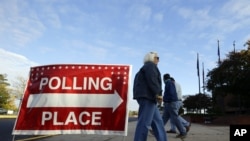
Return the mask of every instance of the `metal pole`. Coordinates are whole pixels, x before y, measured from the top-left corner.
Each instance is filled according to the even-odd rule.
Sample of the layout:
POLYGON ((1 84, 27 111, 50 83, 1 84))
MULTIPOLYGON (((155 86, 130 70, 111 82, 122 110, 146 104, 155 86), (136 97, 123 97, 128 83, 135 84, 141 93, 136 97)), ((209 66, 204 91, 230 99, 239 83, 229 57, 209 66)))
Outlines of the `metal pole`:
POLYGON ((233 43, 234 51, 235 54, 235 40, 233 43))
POLYGON ((200 79, 199 66, 199 54, 197 52, 197 70, 198 80, 199 94, 201 93, 200 88, 200 79))

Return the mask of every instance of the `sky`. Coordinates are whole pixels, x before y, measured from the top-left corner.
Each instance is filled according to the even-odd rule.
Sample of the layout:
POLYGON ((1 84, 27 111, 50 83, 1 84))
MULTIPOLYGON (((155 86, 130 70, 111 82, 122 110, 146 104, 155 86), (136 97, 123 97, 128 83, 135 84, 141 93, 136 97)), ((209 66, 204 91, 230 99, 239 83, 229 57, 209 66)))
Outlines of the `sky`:
POLYGON ((138 110, 138 104, 132 98, 132 92, 131 92, 133 80, 135 74, 143 64, 143 58, 147 52, 155 51, 159 54, 160 60, 158 66, 161 74, 168 73, 172 76, 181 84, 183 95, 193 95, 199 92, 197 72, 197 54, 199 54, 200 72, 203 70, 202 63, 204 64, 204 70, 205 76, 209 70, 211 70, 217 66, 218 56, 217 52, 219 39, 220 55, 221 60, 225 59, 227 54, 235 48, 237 52, 247 47, 243 46, 250 37, 250 0, 208 0, 204 1, 200 0, 81 0, 1 0, 0 5, 0 74, 7 74, 7 78, 10 83, 14 83, 17 77, 21 77, 28 78, 29 68, 35 66, 54 64, 123 64, 132 66, 132 70, 128 106, 130 110, 138 110))

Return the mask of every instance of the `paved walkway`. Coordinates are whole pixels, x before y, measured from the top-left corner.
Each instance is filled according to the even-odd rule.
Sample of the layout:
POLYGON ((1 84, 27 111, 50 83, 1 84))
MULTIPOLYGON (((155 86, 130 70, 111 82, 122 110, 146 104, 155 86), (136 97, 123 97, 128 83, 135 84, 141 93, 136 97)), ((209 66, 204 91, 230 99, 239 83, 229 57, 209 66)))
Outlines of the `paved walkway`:
MULTIPOLYGON (((229 141, 229 126, 220 126, 204 125, 192 123, 192 125, 188 134, 187 138, 184 139, 184 141, 229 141)), ((37 140, 36 141, 86 141, 133 141, 134 133, 136 124, 136 120, 128 123, 128 136, 122 137, 124 136, 120 136, 100 135, 62 135, 50 136, 50 137, 37 140)), ((168 141, 181 141, 181 139, 177 138, 175 138, 176 134, 167 134, 168 138, 168 141)), ((148 137, 148 141, 156 141, 153 135, 149 134, 148 137)), ((166 129, 169 129, 170 125, 166 125, 166 129)))

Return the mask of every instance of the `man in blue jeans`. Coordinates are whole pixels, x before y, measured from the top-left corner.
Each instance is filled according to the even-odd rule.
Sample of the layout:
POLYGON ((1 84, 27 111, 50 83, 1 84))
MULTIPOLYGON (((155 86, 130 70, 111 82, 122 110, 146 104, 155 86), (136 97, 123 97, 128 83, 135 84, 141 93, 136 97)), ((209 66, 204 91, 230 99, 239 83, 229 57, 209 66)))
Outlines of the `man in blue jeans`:
MULTIPOLYGON (((178 110, 177 108, 178 112, 183 105, 182 98, 182 92, 180 84, 176 82, 174 78, 172 77, 169 78, 173 81, 171 82, 174 82, 176 89, 178 101, 178 110)), ((191 123, 187 121, 182 117, 179 115, 179 117, 178 117, 181 122, 186 129, 186 133, 187 132, 190 130, 191 124, 191 123)), ((174 123, 171 119, 170 117, 170 122, 171 126, 170 130, 167 131, 167 133, 176 133, 176 127, 174 123)))
POLYGON ((158 54, 154 52, 150 52, 145 55, 144 60, 144 64, 135 76, 133 90, 133 99, 137 100, 138 105, 139 103, 138 119, 137 123, 134 137, 134 141, 147 141, 148 133, 149 129, 152 128, 155 137, 157 141, 167 141, 167 135, 166 135, 164 126, 163 121, 158 108, 157 103, 161 104, 162 100, 162 81, 160 72, 157 66, 159 59, 158 54))
POLYGON ((182 139, 186 137, 187 133, 185 128, 181 122, 178 117, 180 115, 178 114, 179 106, 178 99, 176 90, 174 82, 170 79, 170 75, 169 74, 165 74, 163 77, 164 82, 165 84, 163 100, 164 102, 164 108, 163 117, 162 115, 164 125, 167 123, 170 118, 171 118, 172 121, 176 126, 179 132, 179 134, 175 137, 182 139))

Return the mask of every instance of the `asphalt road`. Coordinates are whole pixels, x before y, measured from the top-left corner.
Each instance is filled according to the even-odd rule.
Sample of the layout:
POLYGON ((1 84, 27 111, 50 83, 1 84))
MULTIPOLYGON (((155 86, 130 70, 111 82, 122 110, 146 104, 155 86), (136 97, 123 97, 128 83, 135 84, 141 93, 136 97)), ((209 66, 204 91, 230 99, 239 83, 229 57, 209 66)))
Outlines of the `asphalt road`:
POLYGON ((0 137, 1 141, 11 141, 12 139, 12 135, 11 135, 13 127, 15 120, 13 119, 0 119, 0 137))
POLYGON ((0 118, 0 141, 12 141, 23 140, 31 137, 35 137, 37 136, 25 135, 18 135, 14 136, 13 137, 12 132, 15 122, 16 119, 14 118, 0 118))

